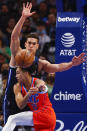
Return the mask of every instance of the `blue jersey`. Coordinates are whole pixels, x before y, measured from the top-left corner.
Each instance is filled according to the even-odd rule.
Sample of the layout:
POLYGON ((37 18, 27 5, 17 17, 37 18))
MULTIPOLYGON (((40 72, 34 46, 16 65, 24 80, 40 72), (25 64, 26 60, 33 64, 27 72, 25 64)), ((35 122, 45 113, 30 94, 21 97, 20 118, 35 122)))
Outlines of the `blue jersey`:
MULTIPOLYGON (((16 113, 28 110, 29 112, 29 108, 28 107, 24 108, 26 109, 20 110, 16 104, 15 97, 13 90, 14 83, 15 85, 17 81, 16 78, 16 68, 14 67, 9 67, 9 71, 7 83, 6 88, 4 100, 3 107, 4 121, 4 123, 6 123, 9 116, 13 114, 17 114, 16 113)), ((35 77, 37 75, 38 65, 38 58, 35 58, 35 60, 31 67, 29 67, 29 71, 31 72, 32 75, 34 72, 35 77)))
POLYGON ((38 73, 38 57, 35 57, 35 59, 33 63, 30 67, 24 68, 23 69, 27 71, 29 71, 33 78, 34 77, 40 77, 40 73, 38 73))
POLYGON ((38 57, 35 57, 35 59, 33 63, 30 67, 24 68, 23 69, 27 71, 29 71, 33 78, 34 77, 39 78, 45 80, 46 80, 47 73, 42 70, 39 72, 38 71, 38 57))
MULTIPOLYGON (((15 75, 16 77, 16 68, 10 67, 9 70, 8 79, 7 83, 6 88, 4 99, 3 108, 4 120, 4 122, 5 124, 7 120, 10 115, 15 114, 19 112, 23 111, 25 110, 20 110, 16 104, 15 100, 15 96, 13 91, 13 87, 14 85, 17 81, 15 75)), ((29 109, 30 108, 26 109, 29 110, 29 109)))

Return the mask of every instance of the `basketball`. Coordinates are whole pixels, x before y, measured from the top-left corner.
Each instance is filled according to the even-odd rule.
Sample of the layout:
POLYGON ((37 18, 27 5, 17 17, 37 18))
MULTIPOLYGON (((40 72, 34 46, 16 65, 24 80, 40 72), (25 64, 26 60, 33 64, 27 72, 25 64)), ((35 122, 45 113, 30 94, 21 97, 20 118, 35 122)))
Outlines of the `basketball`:
POLYGON ((29 51, 25 49, 24 49, 20 51, 19 51, 15 57, 15 59, 17 66, 23 67, 27 67, 31 65, 32 65, 32 64, 34 60, 34 56, 35 58, 33 51, 32 53, 29 51))

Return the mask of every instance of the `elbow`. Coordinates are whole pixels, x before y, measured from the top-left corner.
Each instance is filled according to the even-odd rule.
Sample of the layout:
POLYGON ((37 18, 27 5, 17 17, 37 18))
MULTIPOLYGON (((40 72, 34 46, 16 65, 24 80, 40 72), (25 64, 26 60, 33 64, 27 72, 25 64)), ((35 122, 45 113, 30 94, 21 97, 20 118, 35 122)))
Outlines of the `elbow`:
POLYGON ((11 40, 13 40, 13 41, 17 39, 19 36, 19 34, 17 33, 12 32, 11 36, 11 40))
POLYGON ((16 38, 16 36, 13 32, 11 35, 11 39, 13 42, 16 38))
POLYGON ((22 110, 24 107, 22 103, 19 103, 17 104, 19 109, 22 110))

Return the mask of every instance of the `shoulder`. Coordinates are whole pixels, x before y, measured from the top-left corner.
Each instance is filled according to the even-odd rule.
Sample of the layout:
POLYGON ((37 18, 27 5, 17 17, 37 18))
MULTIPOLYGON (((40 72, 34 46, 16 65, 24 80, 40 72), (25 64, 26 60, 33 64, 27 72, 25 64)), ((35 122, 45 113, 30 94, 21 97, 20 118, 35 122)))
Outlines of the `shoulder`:
POLYGON ((19 92, 21 92, 21 87, 19 83, 17 83, 15 84, 13 90, 14 88, 14 93, 17 94, 19 92))
POLYGON ((50 63, 51 62, 49 62, 46 60, 39 59, 39 65, 42 65, 43 66, 50 63))
POLYGON ((45 70, 46 66, 50 64, 52 64, 46 60, 39 59, 39 64, 38 62, 39 70, 43 70, 41 69, 45 70))
POLYGON ((44 81, 40 79, 36 79, 35 84, 37 85, 39 84, 42 85, 40 84, 45 85, 45 82, 44 81))
POLYGON ((39 63, 42 64, 46 64, 51 63, 49 61, 41 59, 39 59, 39 63))

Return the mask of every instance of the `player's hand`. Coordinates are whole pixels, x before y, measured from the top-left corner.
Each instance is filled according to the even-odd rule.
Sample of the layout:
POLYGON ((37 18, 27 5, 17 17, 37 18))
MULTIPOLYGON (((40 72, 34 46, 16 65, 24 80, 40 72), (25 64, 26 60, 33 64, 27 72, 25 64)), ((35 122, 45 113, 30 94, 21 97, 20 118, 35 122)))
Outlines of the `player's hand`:
POLYGON ((32 7, 32 3, 28 4, 30 3, 28 1, 25 7, 25 3, 23 3, 23 7, 22 16, 26 18, 32 16, 34 13, 35 15, 35 12, 31 12, 32 7))
POLYGON ((78 57, 76 56, 73 57, 72 62, 72 66, 77 66, 84 62, 85 60, 86 62, 86 58, 85 53, 81 53, 78 57))
POLYGON ((39 92, 45 91, 46 88, 45 85, 41 84, 38 84, 36 87, 38 88, 39 92))
POLYGON ((29 95, 33 95, 38 93, 39 89, 36 87, 31 87, 28 92, 29 95))

